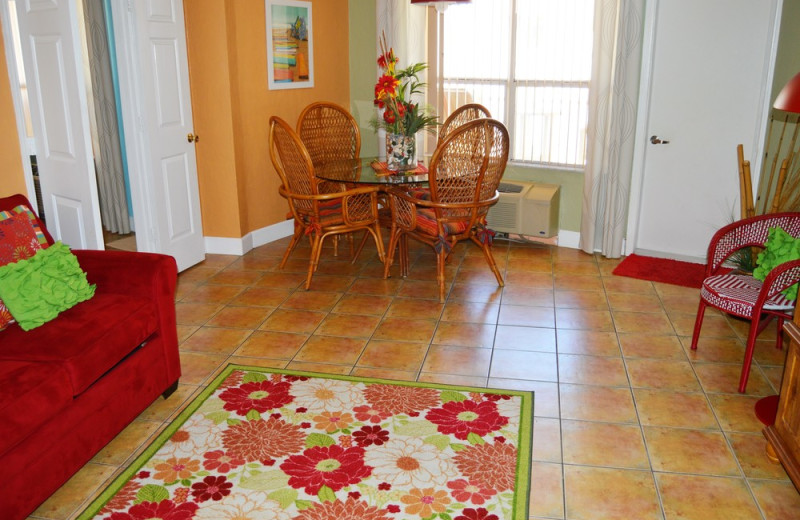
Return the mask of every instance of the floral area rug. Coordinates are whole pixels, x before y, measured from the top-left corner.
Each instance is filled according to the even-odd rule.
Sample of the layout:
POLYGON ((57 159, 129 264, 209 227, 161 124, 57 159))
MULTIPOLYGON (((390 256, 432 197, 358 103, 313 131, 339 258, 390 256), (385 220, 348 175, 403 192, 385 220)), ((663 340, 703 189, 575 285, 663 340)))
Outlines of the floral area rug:
POLYGON ((533 393, 527 392, 380 380, 229 365, 117 480, 78 517, 117 520, 254 520, 258 519, 299 520, 386 520, 401 519, 484 520, 527 519, 531 456, 533 393))

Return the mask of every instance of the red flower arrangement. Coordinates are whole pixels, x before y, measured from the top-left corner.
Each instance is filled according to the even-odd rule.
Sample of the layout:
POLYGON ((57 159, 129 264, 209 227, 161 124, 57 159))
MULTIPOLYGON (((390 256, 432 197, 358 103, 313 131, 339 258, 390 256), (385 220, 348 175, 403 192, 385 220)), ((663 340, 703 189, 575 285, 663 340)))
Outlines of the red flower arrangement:
POLYGON ((411 102, 412 95, 421 93, 425 83, 421 82, 418 75, 428 67, 425 63, 416 63, 404 69, 398 69, 397 65, 399 61, 392 48, 387 47, 384 34, 380 42, 381 48, 381 54, 378 58, 377 62, 382 71, 375 86, 374 104, 383 111, 382 118, 375 121, 374 126, 385 129, 389 133, 413 136, 420 130, 432 131, 438 123, 437 117, 429 114, 416 103, 411 102))

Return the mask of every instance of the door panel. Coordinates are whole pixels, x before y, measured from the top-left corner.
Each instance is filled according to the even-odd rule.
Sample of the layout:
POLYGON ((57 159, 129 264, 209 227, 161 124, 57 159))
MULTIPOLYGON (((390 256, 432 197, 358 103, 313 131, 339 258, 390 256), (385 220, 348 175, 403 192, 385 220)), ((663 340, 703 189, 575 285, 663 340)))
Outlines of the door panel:
POLYGON ((175 41, 152 41, 154 77, 158 107, 159 125, 163 128, 176 125, 185 125, 182 111, 180 87, 178 72, 178 51, 175 41))
POLYGON ((82 66, 76 6, 72 1, 27 1, 17 0, 16 5, 36 143, 38 168, 41 180, 43 202, 48 228, 55 238, 74 248, 103 249, 103 243, 88 117, 88 109, 82 66))
POLYGON ((151 0, 145 3, 134 3, 139 31, 144 106, 155 107, 149 114, 142 114, 146 120, 151 170, 158 177, 150 184, 155 187, 151 208, 159 252, 175 256, 180 271, 205 259, 205 247, 202 229, 194 143, 187 140, 187 135, 193 132, 183 11, 181 0, 151 0))
POLYGON ((169 220, 168 230, 170 241, 179 240, 191 235, 194 230, 192 219, 191 197, 187 190, 187 186, 191 184, 189 178, 191 172, 184 155, 171 158, 165 158, 162 162, 165 193, 168 205, 172 210, 167 213, 169 220))
POLYGON ((739 186, 736 147, 740 142, 755 165, 760 153, 765 107, 766 84, 771 60, 770 53, 778 0, 661 0, 648 4, 648 9, 656 9, 648 108, 640 110, 640 117, 646 117, 642 186, 635 246, 637 252, 697 261, 704 261, 709 240, 715 231, 738 217, 739 186), (669 143, 651 143, 651 135, 669 143))

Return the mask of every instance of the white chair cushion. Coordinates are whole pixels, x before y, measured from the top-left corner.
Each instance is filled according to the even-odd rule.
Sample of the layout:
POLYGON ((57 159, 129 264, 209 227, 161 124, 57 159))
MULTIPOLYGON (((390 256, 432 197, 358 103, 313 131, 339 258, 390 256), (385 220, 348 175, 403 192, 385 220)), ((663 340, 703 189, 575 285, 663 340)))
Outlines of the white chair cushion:
MULTIPOLYGON (((752 311, 762 287, 762 282, 749 275, 732 273, 727 273, 706 278, 701 289, 701 297, 711 305, 727 312, 748 318, 752 316, 752 311)), ((787 299, 781 292, 765 301, 764 310, 785 311, 791 311, 794 307, 794 302, 787 299)))

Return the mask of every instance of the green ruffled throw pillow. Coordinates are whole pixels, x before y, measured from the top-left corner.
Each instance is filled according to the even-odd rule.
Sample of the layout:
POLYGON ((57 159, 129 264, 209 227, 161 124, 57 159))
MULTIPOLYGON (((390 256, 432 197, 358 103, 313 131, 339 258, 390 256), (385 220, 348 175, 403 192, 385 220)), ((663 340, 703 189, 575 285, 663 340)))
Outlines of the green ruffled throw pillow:
POLYGON ((48 248, 40 250, 32 257, 0 267, 0 297, 5 303, 9 311, 23 330, 27 331, 37 327, 53 319, 60 313, 83 301, 90 299, 94 294, 96 286, 89 283, 75 256, 68 247, 59 241, 48 248))
MULTIPOLYGON (((800 259, 800 238, 795 238, 780 227, 776 227, 768 229, 768 238, 766 244, 766 248, 758 255, 757 262, 757 266, 753 272, 753 277, 763 282, 766 277, 773 268, 785 262, 800 259)), ((796 283, 782 292, 787 299, 792 300, 796 300, 798 292, 798 285, 796 283)))

